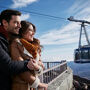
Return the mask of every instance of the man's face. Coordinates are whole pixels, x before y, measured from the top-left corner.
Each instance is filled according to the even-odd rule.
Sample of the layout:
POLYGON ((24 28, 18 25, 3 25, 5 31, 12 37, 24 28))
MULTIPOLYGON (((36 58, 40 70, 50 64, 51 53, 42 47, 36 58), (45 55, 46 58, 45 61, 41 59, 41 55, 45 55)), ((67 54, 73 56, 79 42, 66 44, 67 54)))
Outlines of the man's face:
POLYGON ((21 23, 20 16, 17 16, 13 15, 7 26, 7 29, 8 33, 17 34, 19 34, 19 30, 21 27, 21 23))

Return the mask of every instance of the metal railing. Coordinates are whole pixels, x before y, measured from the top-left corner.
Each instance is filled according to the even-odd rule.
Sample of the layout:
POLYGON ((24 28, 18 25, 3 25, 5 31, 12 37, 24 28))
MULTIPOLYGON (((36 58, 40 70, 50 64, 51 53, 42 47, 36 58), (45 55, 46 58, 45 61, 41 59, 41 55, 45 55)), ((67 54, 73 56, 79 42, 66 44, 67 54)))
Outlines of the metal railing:
MULTIPOLYGON (((67 70, 67 62, 66 61, 62 61, 60 62, 44 62, 44 66, 46 64, 47 67, 46 68, 43 72, 39 77, 41 82, 49 84, 55 80, 58 76, 67 70)), ((38 90, 38 89, 37 88, 37 90, 38 90)))
MULTIPOLYGON (((44 69, 42 76, 43 74, 43 82, 48 84, 50 82, 55 78, 58 76, 67 69, 67 63, 66 62, 53 62, 49 62, 49 68, 45 70, 44 69), (52 66, 51 68, 50 64, 54 65, 54 64, 55 63, 55 65, 56 66, 52 66), (57 63, 57 66, 56 64, 57 63)), ((47 64, 48 64, 48 63, 47 62, 47 64)))

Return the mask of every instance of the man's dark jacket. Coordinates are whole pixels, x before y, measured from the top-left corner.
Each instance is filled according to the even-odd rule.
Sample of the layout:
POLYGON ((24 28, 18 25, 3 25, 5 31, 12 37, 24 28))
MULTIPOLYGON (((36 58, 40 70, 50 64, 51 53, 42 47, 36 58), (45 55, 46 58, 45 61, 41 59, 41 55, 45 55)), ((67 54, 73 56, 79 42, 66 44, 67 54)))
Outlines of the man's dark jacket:
POLYGON ((0 90, 11 90, 11 76, 14 75, 15 75, 28 70, 27 66, 27 62, 29 61, 15 61, 11 60, 9 53, 9 47, 8 49, 9 45, 7 38, 6 38, 4 33, 2 34, 1 30, 2 32, 1 28, 2 30, 3 28, 2 29, 0 25, 0 86, 0 90))

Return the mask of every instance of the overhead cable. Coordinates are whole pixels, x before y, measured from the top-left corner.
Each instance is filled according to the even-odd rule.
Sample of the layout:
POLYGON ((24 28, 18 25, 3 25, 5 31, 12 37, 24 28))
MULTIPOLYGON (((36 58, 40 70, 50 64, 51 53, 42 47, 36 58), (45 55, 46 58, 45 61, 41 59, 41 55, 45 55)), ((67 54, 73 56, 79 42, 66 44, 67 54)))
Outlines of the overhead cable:
MULTIPOLYGON (((26 10, 18 9, 21 11, 34 14, 43 16, 48 17, 54 19, 59 19, 68 20, 65 18, 56 16, 45 14, 37 12, 30 11, 26 10)), ((9 8, 5 6, 1 6, 0 4, 0 8, 9 8)), ((11 8, 10 7, 10 9, 11 9, 11 8)))

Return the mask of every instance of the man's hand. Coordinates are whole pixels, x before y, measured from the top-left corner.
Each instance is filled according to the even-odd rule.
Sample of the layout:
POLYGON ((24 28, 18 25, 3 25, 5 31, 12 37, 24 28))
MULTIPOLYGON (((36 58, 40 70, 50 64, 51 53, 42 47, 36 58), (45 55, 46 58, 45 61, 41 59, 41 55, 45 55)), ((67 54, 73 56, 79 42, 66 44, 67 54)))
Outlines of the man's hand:
POLYGON ((39 70, 40 67, 39 66, 34 59, 33 59, 29 61, 27 65, 27 67, 31 70, 37 70, 35 71, 39 70))

